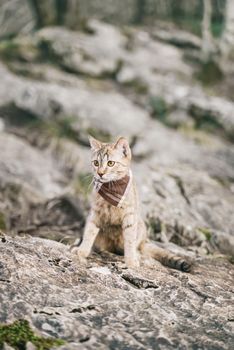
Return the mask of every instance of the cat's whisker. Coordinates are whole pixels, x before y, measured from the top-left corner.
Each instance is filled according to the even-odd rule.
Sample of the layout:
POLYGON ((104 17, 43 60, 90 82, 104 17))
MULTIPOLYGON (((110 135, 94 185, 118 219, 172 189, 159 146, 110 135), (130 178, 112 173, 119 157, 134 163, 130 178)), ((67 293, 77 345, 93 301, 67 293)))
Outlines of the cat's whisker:
POLYGON ((89 191, 91 187, 94 182, 94 180, 93 178, 88 186, 87 191, 89 191))
POLYGON ((82 179, 85 179, 93 177, 93 175, 91 172, 90 174, 82 175, 81 176, 82 179))

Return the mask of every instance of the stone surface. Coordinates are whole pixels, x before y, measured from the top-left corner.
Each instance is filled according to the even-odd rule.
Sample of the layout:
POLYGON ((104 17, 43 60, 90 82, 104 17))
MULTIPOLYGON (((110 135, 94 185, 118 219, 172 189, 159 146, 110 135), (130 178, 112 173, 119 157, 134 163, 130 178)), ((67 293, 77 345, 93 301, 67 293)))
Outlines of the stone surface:
POLYGON ((166 30, 157 28, 153 31, 152 36, 162 41, 182 48, 199 49, 201 48, 201 39, 197 36, 191 33, 185 31, 179 30, 175 28, 171 28, 171 30, 166 30))
POLYGON ((0 108, 12 104, 20 110, 31 114, 43 120, 52 120, 68 118, 72 119, 73 128, 78 131, 81 129, 88 130, 96 129, 105 134, 109 134, 116 136, 123 134, 131 138, 142 130, 147 124, 149 118, 145 112, 137 107, 129 100, 120 93, 113 91, 101 91, 97 89, 91 88, 86 84, 81 82, 79 87, 64 87, 59 84, 34 81, 27 79, 21 79, 7 71, 3 65, 1 69, 4 77, 0 87, 0 108), (8 89, 10 93, 6 94, 8 89))
POLYGON ((89 34, 73 32, 62 28, 45 28, 38 33, 40 44, 46 46, 48 51, 55 56, 60 65, 72 72, 86 74, 95 77, 99 77, 107 75, 113 75, 118 70, 119 62, 123 54, 123 49, 126 44, 127 40, 116 28, 110 25, 102 23, 96 20, 88 21, 87 30, 89 34), (106 45, 102 45, 104 41, 106 45))
POLYGON ((16 183, 25 186, 24 191, 28 191, 34 194, 35 199, 38 198, 48 199, 56 196, 62 193, 62 187, 60 184, 64 180, 54 160, 44 152, 40 152, 29 145, 24 141, 12 135, 2 132, 0 135, 0 143, 1 153, 0 166, 1 170, 0 175, 1 186, 5 186, 10 183, 16 183))
MULTIPOLYGON (((58 27, 50 27, 42 29, 30 39, 16 39, 17 49, 15 55, 19 55, 21 59, 34 61, 40 59, 45 53, 64 69, 76 73, 98 78, 115 77, 120 84, 132 85, 135 90, 140 89, 139 84, 149 96, 161 97, 169 107, 173 109, 177 108, 190 114, 194 117, 196 124, 200 125, 203 121, 207 123, 208 118, 223 129, 226 134, 232 137, 234 128, 233 114, 234 108, 233 102, 217 96, 209 96, 191 77, 193 73, 193 67, 183 60, 183 52, 177 48, 153 39, 147 31, 132 30, 124 35, 115 27, 96 20, 90 20, 87 25, 89 33, 76 32, 58 27), (104 40, 105 45, 101 45, 104 40), (41 55, 38 51, 42 50, 41 55)), ((73 108, 66 108, 68 113, 74 113, 74 108, 84 109, 85 116, 92 114, 87 106, 87 100, 97 105, 104 104, 102 96, 95 99, 93 94, 83 92, 70 91, 69 94, 76 103, 73 108)), ((49 95, 52 95, 49 108, 43 108, 40 114, 57 113, 62 109, 65 101, 57 101, 58 99, 70 101, 62 90, 55 93, 58 98, 54 97, 53 91, 58 87, 49 87, 49 95)), ((21 95, 18 100, 19 105, 24 104, 26 99, 33 98, 33 88, 23 92, 23 103, 21 95)), ((120 99, 120 111, 124 111, 129 107, 120 99)), ((111 113, 110 107, 106 106, 100 113, 111 113)), ((111 95, 109 100, 121 98, 115 94, 111 95)), ((147 99, 144 107, 149 108, 147 99)), ((41 96, 43 103, 45 98, 41 96)), ((42 89, 46 90, 43 85, 42 89)))
POLYGON ((166 268, 155 262, 150 269, 145 262, 138 271, 126 270, 120 259, 110 255, 102 258, 94 256, 89 259, 88 267, 83 267, 74 261, 66 246, 55 242, 33 238, 11 238, 6 236, 0 244, 1 257, 0 280, 1 300, 0 321, 6 322, 16 318, 27 318, 42 336, 62 337, 67 343, 62 349, 120 348, 139 349, 183 349, 197 346, 201 349, 230 349, 233 342, 233 317, 232 312, 233 266, 224 260, 214 259, 197 261, 191 274, 186 274, 166 268))
POLYGON ((9 37, 17 34, 20 32, 25 33, 29 33, 34 27, 36 23, 35 19, 31 10, 29 2, 25 0, 12 0, 10 1, 6 0, 2 0, 0 4, 0 38, 9 37))

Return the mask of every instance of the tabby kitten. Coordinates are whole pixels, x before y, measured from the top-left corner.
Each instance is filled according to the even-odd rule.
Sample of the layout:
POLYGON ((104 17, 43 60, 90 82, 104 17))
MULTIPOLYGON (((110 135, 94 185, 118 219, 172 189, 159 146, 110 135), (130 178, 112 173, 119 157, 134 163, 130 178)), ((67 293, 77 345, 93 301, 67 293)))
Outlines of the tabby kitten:
POLYGON ((91 210, 87 220, 81 245, 78 247, 73 247, 72 251, 78 255, 79 260, 84 262, 89 255, 93 247, 99 251, 107 251, 119 254, 124 254, 125 262, 128 267, 135 268, 139 265, 139 253, 155 258, 165 265, 184 271, 190 271, 190 263, 184 259, 156 246, 148 240, 146 227, 140 213, 140 209, 136 186, 132 176, 130 167, 131 157, 131 151, 128 142, 125 138, 121 137, 114 143, 103 143, 90 136, 90 141, 92 157, 92 168, 94 176, 94 189, 92 195, 91 210))

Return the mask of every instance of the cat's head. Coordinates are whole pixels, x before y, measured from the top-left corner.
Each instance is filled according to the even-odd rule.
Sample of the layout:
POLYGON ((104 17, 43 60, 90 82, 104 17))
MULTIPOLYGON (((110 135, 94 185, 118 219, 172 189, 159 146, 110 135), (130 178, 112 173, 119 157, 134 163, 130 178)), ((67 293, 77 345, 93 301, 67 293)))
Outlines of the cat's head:
POLYGON ((124 137, 120 137, 115 143, 105 143, 101 142, 90 136, 89 138, 91 149, 92 155, 91 160, 92 164, 92 168, 94 175, 95 180, 105 183, 103 182, 115 181, 123 177, 129 173, 130 164, 131 158, 131 152, 128 141, 124 137))

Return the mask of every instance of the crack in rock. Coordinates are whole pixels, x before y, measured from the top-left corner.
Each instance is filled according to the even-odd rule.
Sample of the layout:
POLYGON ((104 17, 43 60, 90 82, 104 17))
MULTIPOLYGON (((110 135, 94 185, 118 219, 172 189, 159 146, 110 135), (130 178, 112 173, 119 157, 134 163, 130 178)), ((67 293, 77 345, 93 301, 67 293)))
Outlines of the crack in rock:
POLYGON ((123 274, 121 277, 127 282, 133 286, 139 289, 145 289, 152 288, 156 289, 159 288, 153 281, 147 280, 141 278, 135 277, 131 275, 127 274, 123 274))

